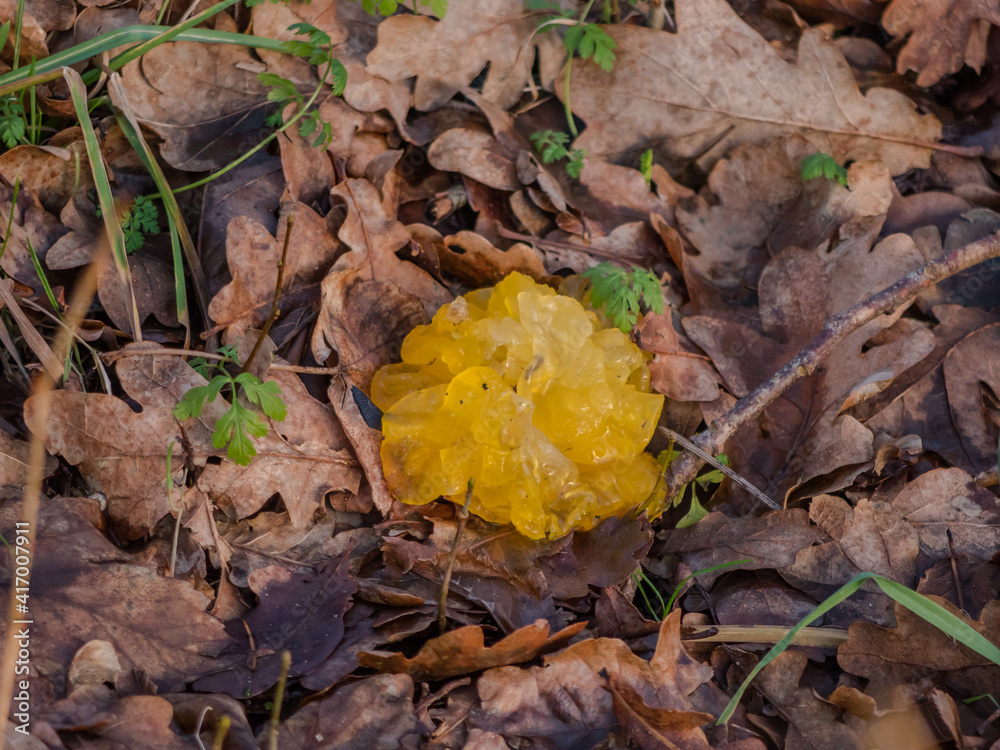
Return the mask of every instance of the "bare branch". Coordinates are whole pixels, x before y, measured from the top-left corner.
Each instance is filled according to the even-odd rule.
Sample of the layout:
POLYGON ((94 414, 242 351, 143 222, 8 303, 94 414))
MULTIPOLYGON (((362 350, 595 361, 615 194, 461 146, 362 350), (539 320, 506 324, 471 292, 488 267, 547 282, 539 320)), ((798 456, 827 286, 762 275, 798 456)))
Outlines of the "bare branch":
MULTIPOLYGON (((920 292, 964 270, 1000 255, 1000 231, 952 251, 912 272, 895 283, 851 308, 828 319, 822 331, 801 351, 768 380, 738 402, 707 429, 693 437, 692 442, 706 453, 716 455, 724 451, 725 444, 745 423, 761 414, 765 408, 797 381, 812 374, 823 359, 847 336, 881 315, 889 313, 910 302, 920 292)), ((701 458, 688 451, 672 464, 666 478, 672 492, 693 480, 704 462, 701 458)))

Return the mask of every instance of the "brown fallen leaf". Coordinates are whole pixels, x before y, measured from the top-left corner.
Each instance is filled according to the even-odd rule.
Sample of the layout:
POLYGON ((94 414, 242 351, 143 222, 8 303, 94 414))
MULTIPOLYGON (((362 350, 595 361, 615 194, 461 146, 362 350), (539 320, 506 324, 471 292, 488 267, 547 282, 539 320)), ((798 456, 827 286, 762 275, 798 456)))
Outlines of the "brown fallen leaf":
POLYGON ((0 172, 10 185, 19 180, 21 189, 35 192, 41 205, 51 213, 58 214, 80 187, 87 189, 93 184, 89 174, 89 161, 82 141, 76 141, 61 147, 26 145, 18 146, 0 155, 0 172))
POLYGON ((241 46, 209 43, 182 42, 162 44, 122 69, 122 81, 129 103, 139 119, 164 139, 159 151, 164 160, 175 168, 188 171, 207 171, 228 163, 264 138, 265 91, 253 72, 256 61, 248 49, 241 46))
POLYGON ((336 689, 321 700, 312 702, 296 712, 281 725, 277 746, 289 750, 338 750, 349 747, 366 748, 373 750, 394 750, 400 747, 419 744, 420 735, 429 734, 432 728, 421 725, 414 711, 413 699, 414 689, 413 680, 407 675, 375 675, 336 689))
POLYGON ((424 16, 402 15, 388 18, 378 26, 378 45, 367 57, 367 72, 391 81, 398 81, 416 76, 412 105, 425 111, 439 108, 470 83, 489 65, 489 70, 482 88, 482 97, 505 109, 515 103, 530 79, 531 68, 538 50, 549 56, 562 54, 552 32, 535 34, 535 30, 545 17, 542 13, 526 11, 521 0, 468 0, 453 6, 440 22, 424 16))
POLYGON ((838 588, 860 572, 872 572, 893 580, 909 588, 914 587, 919 546, 917 531, 905 517, 899 508, 886 502, 862 500, 853 508, 842 498, 822 494, 810 500, 810 518, 828 535, 829 541, 799 551, 793 564, 781 572, 802 580, 838 588))
POLYGON ((226 628, 234 641, 229 653, 241 656, 240 663, 220 672, 202 678, 195 683, 195 690, 224 693, 239 698, 260 694, 274 685, 282 672, 281 653, 287 650, 292 654, 288 677, 296 677, 311 672, 327 660, 344 636, 344 615, 351 605, 357 584, 349 573, 349 555, 343 554, 338 561, 332 561, 314 573, 296 574, 284 566, 274 565, 252 572, 249 577, 249 586, 259 597, 259 605, 244 617, 228 622, 226 628))
POLYGON ((712 401, 719 397, 719 375, 703 355, 697 354, 687 338, 675 328, 672 311, 662 314, 651 313, 643 317, 637 328, 642 350, 653 353, 654 357, 648 365, 654 389, 671 399, 679 401, 712 401))
MULTIPOLYGON (((4 432, 0 430, 0 496, 11 497, 20 495, 26 481, 29 462, 29 444, 25 441, 10 437, 4 432)), ((48 478, 56 469, 58 464, 54 457, 46 454, 43 467, 42 476, 48 478)))
MULTIPOLYGON (((888 695, 895 686, 923 678, 930 678, 937 685, 955 690, 962 694, 975 695, 1000 692, 1000 666, 960 644, 951 636, 897 603, 895 610, 897 626, 889 629, 862 622, 850 625, 849 638, 838 650, 838 663, 846 672, 869 679, 868 693, 878 700, 888 695)), ((973 621, 945 600, 931 597, 932 601, 942 606, 995 644, 1000 643, 1000 602, 993 600, 983 610, 978 621, 973 621)))
MULTIPOLYGON (((123 538, 136 539, 146 535, 169 510, 165 485, 167 452, 172 449, 174 479, 180 481, 184 462, 179 444, 182 434, 172 411, 186 391, 206 381, 178 357, 140 355, 119 360, 115 369, 124 390, 142 406, 142 413, 135 413, 124 400, 102 394, 59 391, 53 394, 52 413, 45 444, 79 469, 90 486, 107 497, 112 525, 123 538)), ((295 375, 278 371, 269 376, 281 385, 289 417, 256 443, 258 455, 248 468, 229 461, 209 464, 207 460, 222 453, 212 446, 213 425, 230 407, 222 400, 206 405, 201 418, 184 423, 185 434, 194 452, 190 460, 206 467, 198 479, 197 489, 233 518, 241 518, 256 512, 273 495, 280 492, 294 524, 307 524, 329 490, 356 490, 360 476, 341 429, 329 409, 311 397, 295 375)), ((25 419, 31 428, 38 431, 34 398, 25 402, 25 419)))
POLYGON ((789 724, 788 733, 785 737, 786 749, 844 750, 860 746, 858 734, 838 720, 842 712, 839 708, 821 699, 811 687, 799 685, 808 661, 806 655, 797 651, 785 651, 763 669, 754 683, 755 688, 765 695, 774 709, 789 724))
MULTIPOLYGON (((750 570, 781 568, 793 563, 797 553, 813 544, 820 536, 819 530, 809 524, 806 512, 798 509, 767 513, 759 518, 728 518, 720 513, 710 513, 690 528, 663 530, 657 536, 663 543, 665 552, 678 554, 693 571, 745 558, 752 558, 751 562, 729 567, 725 571, 744 569, 750 570)), ((699 583, 708 588, 721 573, 717 571, 699 575, 699 583)))
POLYGON ((387 654, 362 652, 358 655, 359 665, 383 672, 409 675, 416 681, 426 680, 435 681, 497 667, 522 663, 563 647, 577 634, 587 626, 587 621, 574 624, 550 636, 550 624, 542 619, 509 634, 492 646, 485 646, 483 629, 477 626, 466 626, 451 631, 425 642, 420 651, 411 659, 400 653, 387 654))
MULTIPOLYGON (((124 670, 141 669, 163 690, 180 690, 190 681, 226 663, 215 657, 231 643, 220 622, 204 612, 210 600, 183 581, 158 576, 154 570, 133 563, 133 557, 113 546, 93 524, 102 516, 96 502, 81 498, 52 498, 44 501, 39 512, 34 549, 31 599, 32 629, 32 674, 60 685, 77 650, 89 641, 102 640, 112 644, 124 670)), ((0 505, 0 535, 13 540, 13 523, 22 520, 20 502, 7 501, 0 505)), ((5 552, 2 576, 11 578, 11 559, 5 552)), ((2 597, 4 607, 10 587, 4 585, 2 597)), ((45 694, 40 685, 36 694, 40 702, 45 694)))
POLYGON ((609 26, 604 29, 616 43, 616 64, 609 74, 591 61, 575 62, 569 94, 574 112, 586 121, 589 127, 574 144, 596 156, 613 157, 654 144, 673 160, 695 159, 706 168, 737 143, 758 142, 783 133, 800 133, 820 151, 830 154, 840 162, 880 158, 893 175, 929 164, 930 147, 940 135, 940 123, 931 115, 918 115, 912 102, 894 90, 875 88, 862 95, 843 56, 821 29, 805 30, 798 47, 798 65, 788 65, 766 41, 742 21, 724 0, 687 1, 676 4, 676 35, 636 26, 609 26))
POLYGON ((227 259, 233 281, 221 289, 209 304, 209 314, 217 325, 227 327, 230 338, 243 335, 247 327, 260 329, 268 316, 273 298, 289 220, 294 221, 282 278, 281 309, 283 313, 318 304, 320 293, 319 285, 340 250, 339 242, 330 232, 325 221, 310 208, 301 203, 289 202, 282 205, 278 221, 278 233, 274 238, 264 226, 246 217, 233 218, 227 230, 227 259))
POLYGON ((615 685, 627 684, 650 710, 677 712, 678 727, 662 732, 672 743, 686 749, 707 749, 710 745, 698 725, 710 720, 693 711, 688 696, 710 677, 710 669, 687 656, 680 641, 680 611, 675 609, 663 622, 655 654, 650 662, 635 656, 621 640, 602 638, 585 640, 545 659, 545 666, 528 668, 504 667, 486 671, 476 683, 482 705, 471 712, 468 726, 509 736, 528 738, 547 747, 586 747, 605 737, 619 722, 614 709, 614 699, 606 687, 608 679, 615 680, 615 685))
POLYGON ((612 707, 626 738, 640 748, 651 750, 680 747, 697 747, 697 744, 685 742, 677 737, 715 720, 711 714, 694 711, 681 711, 670 708, 658 708, 649 705, 640 693, 618 674, 608 674, 607 679, 608 689, 612 696, 612 707))
POLYGON ((528 244, 517 243, 505 250, 498 249, 488 240, 475 232, 463 231, 444 237, 430 235, 431 229, 422 226, 421 232, 431 239, 443 271, 471 286, 486 286, 497 283, 514 271, 523 273, 542 283, 551 279, 543 264, 540 254, 528 244))
POLYGON ((964 451, 976 472, 988 470, 996 464, 997 423, 992 406, 1000 392, 1000 380, 995 373, 997 368, 997 344, 1000 340, 1000 324, 993 324, 979 329, 956 344, 944 359, 942 364, 952 421, 964 451))
POLYGON ((922 557, 930 561, 946 560, 955 555, 966 554, 981 560, 990 560, 1000 547, 1000 504, 990 491, 978 486, 970 475, 960 469, 936 469, 923 474, 901 488, 897 494, 889 500, 892 506, 918 532, 922 557))
POLYGON ((281 160, 262 151, 228 172, 219 176, 207 185, 203 208, 201 238, 201 257, 210 293, 215 294, 231 279, 227 263, 228 225, 233 218, 242 216, 263 226, 273 237, 278 231, 276 218, 286 181, 282 171, 281 160))
POLYGON ((44 293, 42 283, 38 276, 28 247, 29 243, 39 258, 44 261, 49 250, 66 231, 56 218, 43 209, 22 191, 19 195, 15 206, 13 199, 13 190, 5 185, 0 185, 0 216, 5 217, 4 228, 10 223, 10 230, 5 251, 0 258, 0 268, 17 281, 30 287, 39 295, 44 293))
POLYGON ((896 37, 907 37, 905 45, 899 53, 896 65, 900 75, 909 70, 918 71, 917 86, 931 87, 946 75, 957 72, 965 64, 979 72, 987 56, 987 37, 991 26, 1000 26, 1000 5, 994 0, 959 0, 942 4, 917 0, 893 0, 882 14, 882 24, 889 33, 896 37))

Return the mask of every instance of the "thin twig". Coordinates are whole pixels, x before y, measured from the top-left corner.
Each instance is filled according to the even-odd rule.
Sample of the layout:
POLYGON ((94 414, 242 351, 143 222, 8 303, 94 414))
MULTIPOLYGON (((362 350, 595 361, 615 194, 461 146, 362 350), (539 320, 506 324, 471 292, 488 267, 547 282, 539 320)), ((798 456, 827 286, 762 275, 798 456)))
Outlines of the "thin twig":
MULTIPOLYGON (((912 272, 895 283, 851 308, 828 319, 822 331, 797 355, 757 389, 740 400, 708 428, 694 437, 692 443, 709 455, 723 452, 726 443, 745 424, 754 418, 798 380, 814 373, 818 365, 847 336, 881 315, 889 313, 910 302, 920 292, 964 270, 1000 255, 1000 231, 950 252, 912 272)), ((667 479, 670 488, 680 488, 693 480, 704 462, 702 458, 688 452, 671 465, 667 479)))
POLYGON ((288 214, 286 221, 286 233, 281 258, 279 262, 276 283, 270 312, 263 328, 254 346, 242 367, 241 372, 247 372, 251 366, 271 328, 280 313, 279 304, 290 238, 294 224, 294 214, 288 214))
POLYGON ((447 598, 454 566, 456 560, 459 543, 469 515, 469 509, 475 480, 469 479, 465 501, 458 514, 458 522, 442 584, 439 601, 438 618, 439 633, 443 634, 446 630, 447 598))
POLYGON ((723 464, 710 454, 705 452, 686 437, 666 427, 659 427, 658 430, 666 434, 672 439, 694 454, 720 471, 725 475, 741 486, 758 499, 774 509, 780 510, 781 506, 729 467, 723 464))

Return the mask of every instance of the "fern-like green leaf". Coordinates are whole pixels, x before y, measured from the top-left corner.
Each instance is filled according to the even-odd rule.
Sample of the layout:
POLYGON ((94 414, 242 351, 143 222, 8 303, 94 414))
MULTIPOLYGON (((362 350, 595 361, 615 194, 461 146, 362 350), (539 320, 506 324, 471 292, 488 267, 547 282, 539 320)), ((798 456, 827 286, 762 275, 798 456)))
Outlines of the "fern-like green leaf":
POLYGON ((801 164, 801 172, 803 179, 809 180, 821 177, 830 180, 836 180, 842 187, 847 187, 847 171, 829 155, 824 153, 817 153, 805 158, 801 164))

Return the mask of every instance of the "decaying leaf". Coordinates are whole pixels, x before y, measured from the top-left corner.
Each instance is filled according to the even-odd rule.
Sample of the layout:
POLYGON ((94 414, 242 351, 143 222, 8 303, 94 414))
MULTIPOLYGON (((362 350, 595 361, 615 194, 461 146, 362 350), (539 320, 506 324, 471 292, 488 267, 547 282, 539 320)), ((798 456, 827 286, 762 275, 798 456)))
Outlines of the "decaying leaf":
POLYGON ((805 31, 799 43, 797 64, 790 65, 722 0, 677 3, 677 35, 634 26, 612 26, 605 29, 617 45, 615 69, 606 73, 594 62, 575 63, 569 95, 574 110, 589 126, 573 146, 611 158, 654 145, 675 160, 697 159, 704 167, 712 164, 727 150, 738 143, 759 142, 780 134, 799 132, 819 150, 832 155, 837 161, 881 159, 893 175, 929 164, 930 147, 940 135, 940 124, 932 115, 918 115, 912 102, 898 92, 877 88, 861 94, 842 55, 819 28, 805 31))
MULTIPOLYGON (((185 463, 180 444, 185 434, 193 450, 192 461, 203 465, 221 452, 212 446, 214 423, 230 408, 221 398, 206 406, 201 418, 184 423, 184 433, 171 412, 189 388, 206 382, 177 356, 151 356, 137 353, 135 357, 121 359, 115 367, 122 386, 143 408, 138 414, 123 400, 110 396, 67 391, 53 393, 52 413, 45 444, 80 470, 91 487, 107 496, 111 516, 118 533, 132 540, 146 535, 169 510, 165 483, 167 452, 172 450, 174 479, 179 480, 185 463)), ((257 444, 258 458, 247 468, 228 461, 204 466, 197 487, 232 517, 239 518, 257 511, 273 494, 281 492, 291 517, 299 524, 307 523, 327 492, 345 489, 356 490, 360 474, 346 449, 346 438, 329 409, 310 397, 298 379, 285 373, 274 373, 289 409, 289 417, 257 444)), ((33 430, 41 429, 34 417, 35 403, 31 398, 25 405, 25 420, 33 430)), ((178 500, 183 490, 176 489, 174 495, 178 500)))
POLYGON ((416 76, 413 105, 420 110, 432 110, 441 106, 489 66, 489 71, 482 89, 483 97, 505 109, 514 103, 529 80, 536 49, 550 43, 551 32, 535 34, 535 29, 544 19, 544 14, 526 11, 522 0, 470 0, 452 5, 442 21, 436 21, 424 16, 401 15, 390 18, 379 25, 377 46, 368 56, 368 72, 393 82, 416 76))
MULTIPOLYGON (((112 644, 124 670, 141 669, 163 690, 180 690, 187 683, 225 663, 214 658, 231 643, 220 622, 204 611, 210 601, 184 581, 162 577, 154 570, 135 563, 130 555, 113 546, 92 523, 101 517, 95 501, 79 498, 56 498, 45 501, 40 510, 33 553, 34 565, 31 588, 32 640, 31 666, 34 674, 54 684, 61 684, 75 652, 87 642, 99 639, 112 644)), ((14 539, 14 523, 20 520, 21 503, 6 500, 0 508, 0 533, 6 539, 14 539)), ((12 555, 4 549, 3 575, 9 581, 13 576, 12 555)), ((3 586, 3 607, 12 586, 3 586)), ((34 694, 41 700, 45 693, 40 689, 34 694)))

